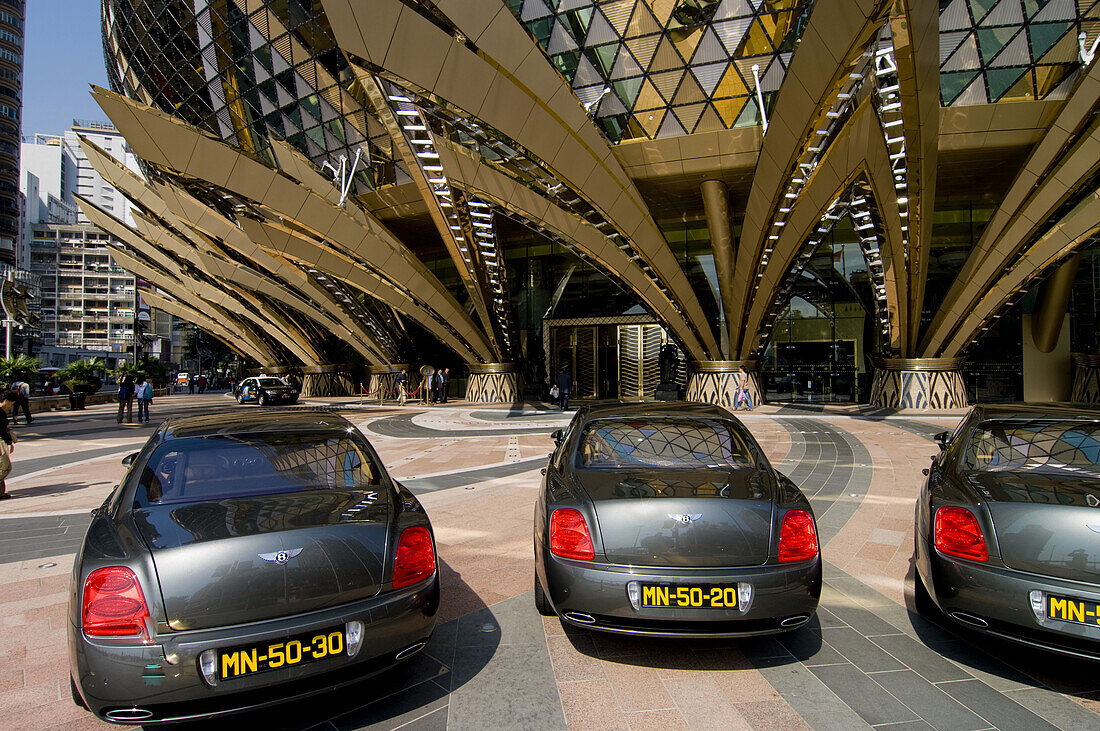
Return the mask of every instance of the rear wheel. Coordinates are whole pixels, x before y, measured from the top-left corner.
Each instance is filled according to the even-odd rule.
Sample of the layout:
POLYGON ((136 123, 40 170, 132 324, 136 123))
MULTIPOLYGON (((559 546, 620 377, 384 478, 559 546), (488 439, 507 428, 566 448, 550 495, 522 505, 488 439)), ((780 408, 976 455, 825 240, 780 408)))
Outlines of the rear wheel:
POLYGON ((534 601, 537 611, 544 616, 555 616, 556 613, 548 599, 536 573, 534 581, 534 601))
POLYGON ((236 398, 238 404, 244 404, 244 398, 243 394, 238 394, 236 398))
POLYGON ((267 394, 261 393, 257 400, 258 405, 262 407, 266 406, 268 402, 266 395, 267 394))

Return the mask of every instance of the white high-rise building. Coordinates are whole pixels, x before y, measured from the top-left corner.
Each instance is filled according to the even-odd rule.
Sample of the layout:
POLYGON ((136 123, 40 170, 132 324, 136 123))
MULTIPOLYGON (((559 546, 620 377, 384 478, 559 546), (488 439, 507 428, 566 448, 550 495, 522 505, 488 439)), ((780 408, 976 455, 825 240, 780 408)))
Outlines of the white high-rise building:
MULTIPOLYGON (((39 356, 44 365, 61 366, 73 360, 99 356, 113 363, 133 356, 135 308, 143 306, 135 298, 135 277, 116 265, 104 245, 112 238, 87 220, 74 198, 78 194, 132 227, 133 218, 129 201, 94 171, 80 145, 80 136, 88 139, 140 175, 136 158, 111 124, 75 120, 72 128, 61 136, 39 134, 21 145, 20 189, 24 199, 23 232, 18 254, 20 266, 41 277, 41 323, 42 345, 39 356)), ((145 352, 165 360, 178 353, 179 335, 172 326, 169 314, 152 312, 151 333, 159 337, 145 352)))

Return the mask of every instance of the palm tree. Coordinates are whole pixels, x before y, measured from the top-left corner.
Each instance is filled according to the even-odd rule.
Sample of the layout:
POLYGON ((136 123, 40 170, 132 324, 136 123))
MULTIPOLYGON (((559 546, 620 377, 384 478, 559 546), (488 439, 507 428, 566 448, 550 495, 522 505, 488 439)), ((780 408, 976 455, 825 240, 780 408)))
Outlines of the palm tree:
POLYGON ((105 371, 105 364, 102 358, 93 358, 86 361, 82 360, 71 363, 56 373, 56 375, 63 385, 73 393, 95 393, 103 385, 99 373, 105 371))
POLYGON ((8 383, 20 380, 30 381, 37 372, 40 366, 39 359, 26 355, 20 355, 10 358, 0 358, 0 379, 8 383))

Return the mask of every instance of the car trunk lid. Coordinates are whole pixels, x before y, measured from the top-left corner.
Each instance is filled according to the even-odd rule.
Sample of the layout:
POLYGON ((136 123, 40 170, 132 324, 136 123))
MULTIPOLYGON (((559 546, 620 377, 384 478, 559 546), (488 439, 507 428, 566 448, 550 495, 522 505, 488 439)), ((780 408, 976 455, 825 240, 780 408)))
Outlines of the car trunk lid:
POLYGON ((985 499, 992 518, 1002 559, 1010 568, 1066 579, 1096 583, 1100 576, 1100 480, 1081 475, 1042 473, 979 472, 970 474, 970 482, 985 499))
POLYGON ((773 485, 768 475, 760 470, 746 467, 742 469, 663 471, 656 477, 653 472, 591 469, 581 472, 578 479, 594 504, 603 549, 608 560, 619 564, 677 567, 734 567, 759 565, 766 562, 771 551, 773 514, 773 485))
POLYGON ((390 505, 385 491, 322 489, 275 495, 178 504, 156 505, 134 511, 134 520, 153 557, 169 626, 176 630, 203 629, 288 616, 371 597, 379 592, 385 567, 390 505))

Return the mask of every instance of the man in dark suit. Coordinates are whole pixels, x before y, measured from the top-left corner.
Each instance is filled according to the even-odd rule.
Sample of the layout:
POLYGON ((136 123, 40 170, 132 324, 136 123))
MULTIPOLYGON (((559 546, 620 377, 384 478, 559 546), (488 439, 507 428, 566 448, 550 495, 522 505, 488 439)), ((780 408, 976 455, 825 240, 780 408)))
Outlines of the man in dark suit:
POLYGON ((442 403, 448 403, 449 381, 450 381, 449 368, 444 368, 441 375, 441 395, 442 403))
POLYGON ((561 410, 565 411, 568 407, 568 403, 572 385, 572 378, 567 369, 563 367, 558 376, 556 382, 559 392, 559 402, 561 410))

